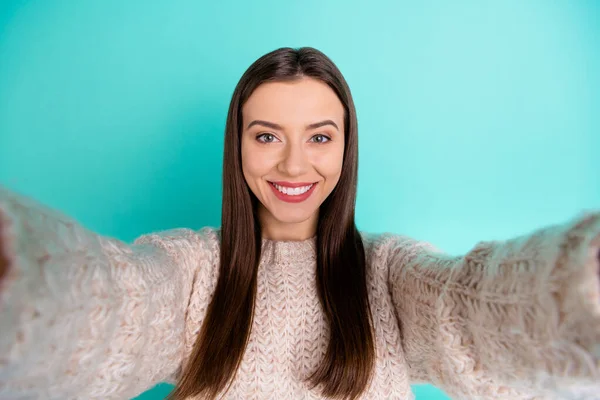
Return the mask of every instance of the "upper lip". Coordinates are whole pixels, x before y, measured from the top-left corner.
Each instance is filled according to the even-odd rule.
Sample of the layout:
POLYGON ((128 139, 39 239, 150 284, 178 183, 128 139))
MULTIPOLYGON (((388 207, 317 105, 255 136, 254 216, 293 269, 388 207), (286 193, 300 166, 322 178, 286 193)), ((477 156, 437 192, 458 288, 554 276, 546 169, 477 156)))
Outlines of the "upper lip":
POLYGON ((298 182, 296 183, 284 181, 271 181, 271 183, 274 183, 280 186, 289 187, 293 188, 300 187, 309 186, 315 183, 316 182, 298 182))

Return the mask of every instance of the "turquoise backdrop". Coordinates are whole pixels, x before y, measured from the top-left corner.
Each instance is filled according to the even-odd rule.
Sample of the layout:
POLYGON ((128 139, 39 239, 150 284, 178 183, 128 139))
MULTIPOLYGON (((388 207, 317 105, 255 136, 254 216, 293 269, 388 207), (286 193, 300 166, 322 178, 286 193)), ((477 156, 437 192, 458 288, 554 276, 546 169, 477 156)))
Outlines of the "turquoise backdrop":
MULTIPOLYGON (((0 183, 68 213, 99 233, 128 241, 145 232, 183 226, 195 228, 220 225, 221 171, 224 124, 230 95, 242 73, 259 56, 281 46, 314 46, 329 55, 344 73, 354 94, 360 127, 360 163, 357 215, 360 230, 403 233, 433 242, 450 253, 464 253, 479 240, 504 239, 573 217, 581 210, 600 207, 600 3, 595 1, 389 1, 308 0, 296 1, 101 0, 97 1, 0 1, 0 183)), ((417 399, 445 399, 443 393, 432 386, 414 386, 417 399)), ((161 384, 138 399, 161 399, 172 387, 161 384)))

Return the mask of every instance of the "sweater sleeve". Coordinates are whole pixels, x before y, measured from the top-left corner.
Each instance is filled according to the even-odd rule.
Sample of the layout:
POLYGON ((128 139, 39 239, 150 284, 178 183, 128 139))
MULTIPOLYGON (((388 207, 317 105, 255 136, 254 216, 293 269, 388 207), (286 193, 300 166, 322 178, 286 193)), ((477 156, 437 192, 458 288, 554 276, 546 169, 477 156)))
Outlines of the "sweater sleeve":
POLYGON ((454 399, 566 399, 591 400, 600 398, 600 286, 599 282, 600 212, 586 212, 567 222, 546 227, 510 240, 480 242, 464 256, 451 256, 438 250, 430 244, 402 236, 396 236, 390 251, 390 290, 402 335, 402 345, 412 383, 431 383, 445 390, 454 399))
POLYGON ((29 198, 0 187, 0 251, 8 261, 8 268, 0 282, 0 398, 4 400, 29 399, 122 399, 132 398, 162 381, 175 382, 183 358, 186 310, 191 294, 194 279, 201 270, 211 268, 214 251, 211 228, 196 232, 188 229, 176 229, 142 235, 131 244, 92 233, 72 219, 29 198))

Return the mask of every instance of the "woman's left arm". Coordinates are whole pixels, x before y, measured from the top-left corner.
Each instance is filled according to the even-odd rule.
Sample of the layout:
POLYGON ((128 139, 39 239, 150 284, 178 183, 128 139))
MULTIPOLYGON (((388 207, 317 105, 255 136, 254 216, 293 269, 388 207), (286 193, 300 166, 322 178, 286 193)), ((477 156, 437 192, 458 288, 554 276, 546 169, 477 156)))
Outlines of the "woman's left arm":
POLYGON ((431 383, 443 389, 454 398, 511 398, 518 393, 534 393, 550 398, 573 399, 600 399, 600 212, 587 212, 566 223, 551 226, 505 241, 480 242, 464 256, 454 257, 438 251, 430 244, 402 236, 393 242, 389 260, 390 290, 402 335, 402 344, 412 383, 431 383))

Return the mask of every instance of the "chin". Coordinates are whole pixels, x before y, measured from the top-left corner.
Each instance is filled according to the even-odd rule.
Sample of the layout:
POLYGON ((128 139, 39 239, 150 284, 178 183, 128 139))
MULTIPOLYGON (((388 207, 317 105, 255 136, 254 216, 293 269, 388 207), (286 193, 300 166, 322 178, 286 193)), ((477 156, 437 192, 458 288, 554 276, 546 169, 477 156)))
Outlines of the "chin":
POLYGON ((314 212, 307 212, 302 210, 298 210, 298 212, 289 212, 291 211, 277 213, 277 212, 272 213, 273 217, 279 222, 289 224, 300 223, 304 222, 309 219, 314 215, 314 212))

